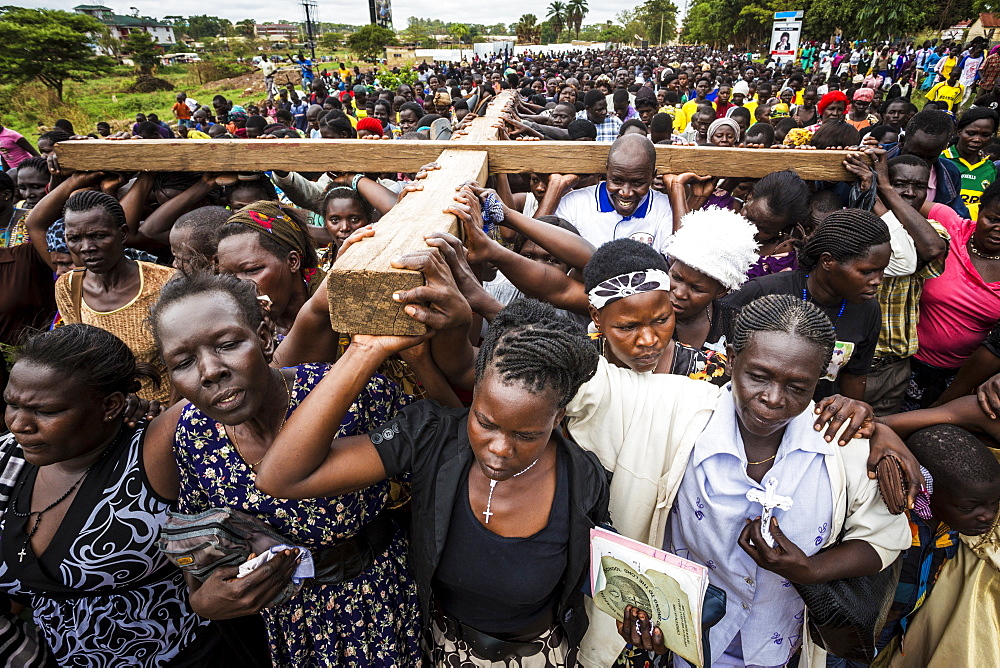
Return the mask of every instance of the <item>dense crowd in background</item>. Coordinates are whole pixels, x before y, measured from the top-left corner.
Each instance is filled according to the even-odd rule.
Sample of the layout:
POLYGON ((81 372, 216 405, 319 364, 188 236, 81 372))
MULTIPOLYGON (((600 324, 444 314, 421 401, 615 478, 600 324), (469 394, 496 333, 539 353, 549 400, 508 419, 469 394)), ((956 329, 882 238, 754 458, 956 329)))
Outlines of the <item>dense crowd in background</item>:
POLYGON ((11 666, 684 666, 641 605, 627 605, 619 621, 597 609, 590 596, 590 530, 600 526, 703 565, 725 600, 724 615, 704 625, 706 666, 1000 666, 1000 453, 1000 185, 997 181, 1000 48, 978 38, 969 43, 806 44, 787 62, 698 46, 527 54, 413 66, 414 83, 386 88, 373 71, 290 55, 302 84, 275 85, 276 62, 260 61, 267 99, 243 106, 218 95, 207 105, 179 92, 174 107, 98 123, 90 135, 59 119, 35 140, 0 127, 0 337, 6 434, 0 441, 0 656, 11 666), (331 330, 329 277, 346 249, 392 234, 392 207, 444 174, 434 162, 415 172, 80 172, 60 165, 56 145, 75 141, 283 139, 444 140, 462 136, 493 102, 501 105, 500 138, 607 142, 610 147, 604 172, 522 173, 454 184, 459 237, 437 231, 391 266, 423 272, 425 285, 390 296, 428 332, 417 336, 364 335, 331 330), (883 589, 852 606, 875 620, 864 656, 836 656, 811 627, 806 588, 879 578, 883 589), (759 178, 735 177, 737 154, 719 151, 719 175, 656 172, 657 144, 727 148, 785 148, 786 168, 759 178), (803 180, 795 168, 823 149, 843 149, 848 181, 803 180))

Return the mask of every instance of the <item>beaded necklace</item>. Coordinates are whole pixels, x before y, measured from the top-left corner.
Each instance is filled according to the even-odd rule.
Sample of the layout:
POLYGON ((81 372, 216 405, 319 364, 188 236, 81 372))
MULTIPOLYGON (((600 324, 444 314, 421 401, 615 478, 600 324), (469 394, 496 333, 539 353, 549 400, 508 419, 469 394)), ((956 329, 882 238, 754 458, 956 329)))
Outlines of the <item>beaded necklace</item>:
MULTIPOLYGON (((843 314, 846 308, 847 303, 847 299, 842 299, 838 312, 837 316, 837 320, 833 323, 835 327, 837 323, 843 314)), ((802 299, 806 302, 810 301, 807 287, 802 287, 802 299)), ((805 277, 807 282, 809 277, 809 276, 808 273, 805 277)))

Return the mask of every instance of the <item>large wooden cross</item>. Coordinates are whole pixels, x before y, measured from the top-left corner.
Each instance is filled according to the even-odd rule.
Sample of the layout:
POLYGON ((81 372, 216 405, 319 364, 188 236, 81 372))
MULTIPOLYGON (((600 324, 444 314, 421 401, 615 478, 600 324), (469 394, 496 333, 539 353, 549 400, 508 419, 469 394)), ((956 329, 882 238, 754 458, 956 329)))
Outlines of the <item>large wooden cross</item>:
MULTIPOLYGON (((276 170, 306 172, 413 172, 435 160, 442 168, 428 174, 423 190, 408 194, 379 221, 377 235, 353 246, 337 261, 329 281, 331 326, 338 332, 405 335, 422 333, 424 326, 411 319, 391 297, 392 293, 424 284, 420 272, 394 269, 389 263, 404 253, 425 248, 424 237, 436 230, 458 235, 460 227, 455 217, 442 211, 452 203, 457 186, 471 179, 483 183, 490 173, 604 173, 610 145, 605 143, 561 141, 498 141, 497 123, 511 100, 509 93, 500 93, 482 117, 472 121, 467 133, 446 141, 269 140, 151 140, 62 142, 55 149, 61 166, 82 171, 182 171, 227 172, 276 170)), ((822 151, 671 146, 656 145, 657 173, 693 172, 721 177, 759 178, 776 171, 792 169, 806 180, 844 181, 855 178, 842 166, 846 151, 822 151)))

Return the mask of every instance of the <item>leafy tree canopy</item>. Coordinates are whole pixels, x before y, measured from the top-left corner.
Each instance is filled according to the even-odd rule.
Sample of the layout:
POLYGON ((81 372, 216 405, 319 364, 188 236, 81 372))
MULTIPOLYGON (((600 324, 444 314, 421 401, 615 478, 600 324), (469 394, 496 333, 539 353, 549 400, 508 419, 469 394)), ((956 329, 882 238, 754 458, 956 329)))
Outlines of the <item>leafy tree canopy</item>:
POLYGON ((365 25, 349 36, 347 40, 347 47, 362 60, 374 61, 382 57, 385 47, 396 44, 395 34, 393 30, 375 25, 365 25))
POLYGON ((104 28, 102 23, 90 16, 58 10, 36 9, 8 6, 0 8, 0 44, 5 45, 0 51, 0 80, 15 82, 39 81, 56 92, 61 101, 65 80, 83 81, 92 76, 104 73, 113 66, 114 60, 103 56, 95 56, 90 45, 98 38, 104 28))

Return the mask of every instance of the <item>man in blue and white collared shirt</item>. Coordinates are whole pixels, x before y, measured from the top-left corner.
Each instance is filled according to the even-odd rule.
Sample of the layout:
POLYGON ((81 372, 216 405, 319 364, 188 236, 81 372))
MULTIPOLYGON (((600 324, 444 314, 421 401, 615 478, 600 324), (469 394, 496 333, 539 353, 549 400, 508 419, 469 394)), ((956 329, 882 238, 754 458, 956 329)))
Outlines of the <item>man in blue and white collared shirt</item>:
POLYGON ((576 118, 590 120, 597 129, 596 142, 612 143, 617 139, 623 121, 614 114, 608 112, 608 105, 603 92, 599 89, 593 89, 587 92, 584 101, 585 109, 577 113, 576 118))
POLYGON ((668 196, 651 189, 655 173, 655 148, 647 137, 636 134, 628 134, 615 141, 609 152, 606 170, 606 180, 596 185, 572 191, 563 197, 554 214, 573 224, 584 238, 596 247, 616 239, 629 238, 647 243, 662 254, 673 229, 673 215, 668 196))

